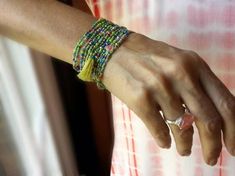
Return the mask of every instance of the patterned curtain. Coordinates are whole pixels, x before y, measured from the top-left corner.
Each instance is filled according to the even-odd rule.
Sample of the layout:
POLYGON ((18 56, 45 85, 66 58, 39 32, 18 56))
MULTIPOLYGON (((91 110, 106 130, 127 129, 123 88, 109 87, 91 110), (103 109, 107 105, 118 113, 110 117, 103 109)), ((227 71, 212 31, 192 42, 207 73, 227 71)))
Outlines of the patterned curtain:
MULTIPOLYGON (((147 0, 87 0, 95 15, 103 17, 125 26, 132 30, 146 35, 153 39, 160 40, 176 46, 182 48, 196 51, 199 55, 203 57, 217 75, 234 94, 235 90, 235 1, 223 0, 147 0)), ((131 111, 119 100, 114 96, 112 97, 115 132, 115 143, 113 155, 111 175, 116 176, 234 176, 235 158, 231 157, 224 148, 216 166, 212 167, 208 166, 204 163, 197 130, 195 130, 192 153, 190 157, 181 157, 177 154, 174 143, 170 150, 164 150, 157 147, 152 137, 146 128, 137 116, 131 111)))

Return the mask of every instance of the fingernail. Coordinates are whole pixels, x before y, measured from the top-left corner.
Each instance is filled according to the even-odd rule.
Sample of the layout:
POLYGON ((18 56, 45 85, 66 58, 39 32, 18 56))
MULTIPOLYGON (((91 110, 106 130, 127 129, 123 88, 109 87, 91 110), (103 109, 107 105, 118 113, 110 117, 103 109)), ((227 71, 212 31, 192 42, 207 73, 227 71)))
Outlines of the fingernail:
POLYGON ((191 154, 191 150, 186 149, 186 150, 183 151, 181 155, 184 156, 189 156, 191 154))
POLYGON ((170 148, 171 145, 170 142, 166 142, 169 140, 162 141, 164 140, 159 140, 159 146, 162 148, 170 148))
POLYGON ((232 149, 231 151, 231 155, 235 156, 235 149, 232 149))
POLYGON ((171 143, 169 141, 165 146, 164 148, 169 149, 171 147, 171 143))
POLYGON ((161 131, 163 132, 158 133, 158 136, 157 134, 156 138, 160 147, 165 148, 169 148, 171 144, 170 145, 171 141, 171 140, 169 136, 169 133, 165 132, 161 131))
POLYGON ((228 148, 229 153, 233 156, 235 156, 235 149, 231 149, 229 150, 228 148))
POLYGON ((171 144, 171 140, 168 136, 167 138, 161 139, 159 141, 160 145, 159 143, 160 147, 165 148, 170 148, 171 144))
POLYGON ((217 163, 217 159, 212 159, 209 161, 209 165, 213 166, 217 163))

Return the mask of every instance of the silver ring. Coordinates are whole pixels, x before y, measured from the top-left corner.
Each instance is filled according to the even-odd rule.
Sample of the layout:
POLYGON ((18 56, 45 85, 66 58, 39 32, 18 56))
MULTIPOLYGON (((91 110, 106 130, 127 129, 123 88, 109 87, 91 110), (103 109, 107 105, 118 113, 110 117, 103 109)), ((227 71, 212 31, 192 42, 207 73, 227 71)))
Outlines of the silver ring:
POLYGON ((181 130, 186 129, 187 129, 192 126, 192 125, 194 121, 194 117, 192 113, 191 114, 187 108, 185 108, 185 110, 184 114, 183 114, 177 118, 175 119, 177 120, 169 120, 165 118, 165 121, 167 124, 174 125, 178 126, 181 130))

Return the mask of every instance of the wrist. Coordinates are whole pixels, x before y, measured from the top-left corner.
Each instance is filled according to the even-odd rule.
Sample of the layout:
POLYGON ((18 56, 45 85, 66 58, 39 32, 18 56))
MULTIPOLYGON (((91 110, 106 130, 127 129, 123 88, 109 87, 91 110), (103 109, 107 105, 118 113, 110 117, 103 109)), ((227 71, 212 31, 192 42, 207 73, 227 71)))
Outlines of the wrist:
POLYGON ((104 71, 103 76, 101 80, 107 89, 111 88, 115 82, 112 80, 116 80, 119 79, 119 75, 122 74, 123 74, 124 68, 123 70, 124 65, 127 66, 128 60, 132 58, 137 56, 139 51, 144 50, 142 43, 144 40, 145 36, 142 35, 137 33, 130 33, 129 35, 116 51, 112 54, 112 56, 107 63, 104 71))
POLYGON ((101 18, 93 24, 91 29, 82 36, 82 37, 76 44, 73 51, 73 68, 78 72, 78 76, 81 80, 86 81, 96 82, 98 87, 105 90, 105 87, 101 80, 107 62, 108 62, 112 55, 120 46, 123 43, 130 33, 130 31, 124 27, 115 24, 105 19, 101 18))

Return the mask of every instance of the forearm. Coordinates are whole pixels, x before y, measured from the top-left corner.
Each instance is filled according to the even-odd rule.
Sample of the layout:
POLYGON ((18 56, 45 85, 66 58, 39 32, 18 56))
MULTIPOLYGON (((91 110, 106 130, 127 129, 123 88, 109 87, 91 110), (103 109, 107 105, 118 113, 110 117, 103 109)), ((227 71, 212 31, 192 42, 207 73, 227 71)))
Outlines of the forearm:
POLYGON ((0 0, 0 34, 10 38, 42 52, 46 53, 57 58, 69 63, 73 63, 71 57, 73 48, 76 42, 85 32, 89 30, 92 24, 96 19, 92 16, 74 8, 65 5, 59 2, 51 0, 0 0))

